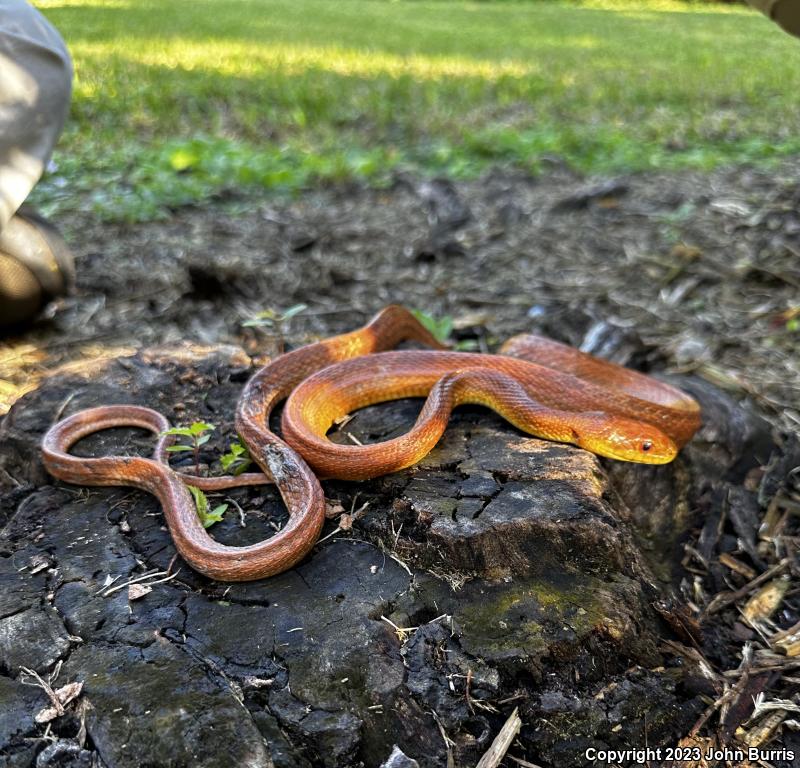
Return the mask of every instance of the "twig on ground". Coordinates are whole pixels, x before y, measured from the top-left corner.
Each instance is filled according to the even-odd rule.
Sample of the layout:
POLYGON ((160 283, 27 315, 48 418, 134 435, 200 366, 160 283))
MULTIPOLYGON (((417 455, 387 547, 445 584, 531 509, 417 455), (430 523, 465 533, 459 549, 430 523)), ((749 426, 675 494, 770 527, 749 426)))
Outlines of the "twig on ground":
POLYGON ((147 582, 146 586, 151 586, 167 582, 177 577, 180 572, 180 569, 171 575, 168 571, 158 571, 135 578, 128 581, 105 590, 102 596, 106 597, 133 584, 138 584, 143 582, 147 582), (154 581, 146 581, 159 576, 165 576, 154 581))
POLYGON ((513 756, 514 755, 506 755, 511 760, 524 768, 541 768, 541 766, 513 756))
POLYGON ((25 667, 19 667, 23 674, 33 678, 34 682, 29 682, 26 680, 22 680, 23 683, 31 685, 41 688, 49 698, 58 716, 64 715, 65 711, 64 707, 55 692, 50 683, 46 681, 33 669, 25 667))
POLYGON ((235 499, 231 497, 225 497, 225 501, 231 503, 237 510, 239 515, 240 525, 242 528, 246 527, 245 512, 235 499))
POLYGON ((381 614, 381 619, 392 627, 395 631, 401 644, 405 642, 408 636, 414 633, 420 627, 410 627, 406 628, 400 627, 388 618, 382 615, 381 614))
POLYGON ((518 708, 515 707, 491 745, 489 749, 483 756, 477 764, 475 768, 496 768, 501 762, 514 739, 519 734, 522 722, 518 714, 518 708))
POLYGON ((445 744, 447 757, 447 768, 454 768, 455 764, 452 749, 455 743, 448 735, 436 712, 431 709, 431 713, 437 725, 443 740, 445 744))

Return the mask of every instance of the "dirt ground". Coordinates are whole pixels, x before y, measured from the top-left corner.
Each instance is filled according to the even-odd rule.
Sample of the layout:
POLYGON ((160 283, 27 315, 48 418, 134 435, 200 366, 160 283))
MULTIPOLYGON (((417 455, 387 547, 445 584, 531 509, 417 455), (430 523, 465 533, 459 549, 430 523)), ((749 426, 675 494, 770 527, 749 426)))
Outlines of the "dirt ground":
MULTIPOLYGON (((86 509, 25 471, 57 403, 73 408, 139 380, 141 400, 166 406, 185 396, 188 377, 161 384, 170 368, 144 357, 86 384, 74 403, 65 393, 89 361, 190 341, 201 345, 240 344, 251 355, 274 355, 283 345, 292 346, 355 327, 391 301, 417 308, 430 315, 453 317, 455 339, 492 351, 504 338, 521 331, 539 331, 651 371, 679 374, 707 409, 705 433, 686 454, 692 482, 680 482, 681 468, 644 477, 604 465, 614 491, 598 497, 586 537, 596 530, 612 495, 654 546, 644 559, 660 559, 654 519, 678 518, 672 489, 684 486, 680 555, 658 578, 675 588, 681 604, 640 604, 615 592, 609 604, 630 602, 647 618, 648 643, 659 631, 652 606, 672 630, 660 651, 692 673, 674 690, 681 718, 673 717, 663 738, 691 733, 690 746, 709 742, 718 711, 729 714, 727 731, 719 725, 716 744, 727 744, 757 696, 782 697, 784 706, 750 724, 746 735, 766 745, 800 706, 786 700, 796 693, 799 489, 796 469, 800 455, 794 436, 800 423, 800 160, 771 170, 722 170, 714 173, 639 174, 614 179, 582 178, 555 164, 544 177, 495 172, 473 183, 398 177, 390 189, 336 188, 311 192, 293 201, 222 200, 213 208, 176 210, 168 219, 137 227, 66 218, 60 222, 79 256, 77 294, 54 307, 24 334, 0 345, 0 397, 4 410, 26 392, 41 387, 4 419, 10 454, 17 452, 0 484, 4 486, 8 546, 15 559, 41 549, 75 579, 56 583, 54 606, 76 627, 94 592, 72 594, 96 578, 45 522, 53 507, 75 505, 71 521, 87 514, 104 530, 104 496, 86 509), (281 332, 243 326, 260 311, 307 305, 281 332), (757 433, 773 459, 761 461, 745 439, 757 433), (777 604, 773 595, 751 605, 759 586, 780 589, 777 604), (739 621, 739 610, 755 612, 754 628, 739 621), (756 645, 755 658, 741 659, 742 647, 756 645), (714 671, 704 682, 703 664, 713 663, 714 671)), ((461 483, 499 480, 463 528, 504 513, 517 530, 517 508, 497 501, 537 493, 541 478, 523 473, 498 480, 520 437, 470 411, 457 421, 438 458, 419 473, 375 482, 365 498, 374 498, 375 513, 358 522, 365 568, 373 567, 367 543, 405 543, 409 552, 427 539, 410 522, 401 540, 385 510, 400 518, 451 496, 460 503, 474 497, 451 487, 460 466, 461 483)), ((573 659, 562 658, 563 681, 544 689, 511 665, 518 662, 467 626, 458 654, 474 641, 473 659, 494 650, 502 681, 495 697, 532 695, 526 723, 560 717, 561 729, 580 722, 574 733, 583 739, 599 714, 588 708, 579 718, 568 698, 583 685, 581 696, 602 710, 610 739, 613 707, 573 676, 573 659)), ((204 581, 189 581, 143 613, 138 632, 172 627, 174 644, 196 620, 191 636, 206 655, 217 639, 201 640, 206 612, 218 610, 220 595, 204 581), (164 619, 166 604, 184 617, 164 619)), ((127 568, 136 573, 136 554, 168 571, 171 552, 156 509, 134 503, 128 528, 99 533, 91 540, 98 553, 129 552, 127 568)), ((396 613, 408 622, 427 625, 406 650, 446 647, 451 635, 434 625, 437 612, 419 597, 396 613)), ((268 699, 299 754, 323 754, 309 721, 293 720, 295 700, 268 699)), ((622 661, 614 682, 603 688, 658 701, 663 683, 648 676, 667 674, 657 665, 636 681, 622 661)), ((214 362, 193 397, 199 410, 210 392, 233 397, 243 380, 214 362)), ((414 415, 401 406, 355 422, 363 438, 403 428, 414 415)), ((86 619, 85 641, 110 654, 126 653, 139 642, 103 634, 86 619)), ((256 627, 273 617, 246 591, 222 595, 256 627)), ((309 562, 314 589, 329 589, 336 555, 325 549, 309 562)), ((364 648, 374 649, 386 641, 374 628, 375 595, 367 589, 363 601, 364 648)), ((67 669, 88 681, 97 665, 112 663, 89 654, 90 645, 70 656, 67 669)), ((558 743, 536 732, 523 737, 531 752, 559 765, 558 743)), ((408 701, 433 700, 453 691, 449 678, 433 683, 427 677, 408 701)), ((340 733, 342 754, 354 753, 358 728, 349 721, 318 733, 340 733)), ((89 731, 96 748, 119 743, 113 718, 89 731)), ((486 573, 450 601, 483 602, 486 573)), ((597 659, 614 658, 613 632, 586 657, 587 670, 597 659)), ((184 676, 174 650, 151 649, 158 663, 184 676)), ((453 533, 462 508, 441 513, 441 541, 453 533)), ((437 667, 429 660, 399 664, 400 676, 437 667)), ((438 591, 442 563, 409 561, 429 571, 438 591)), ((467 710, 444 724, 456 734, 472 716, 467 710)), ((561 620, 545 658, 559 659, 561 620)), ((397 570, 386 591, 405 589, 405 575, 397 570)), ((308 663, 306 655, 289 668, 296 680, 308 663)), ((47 606, 41 620, 62 627, 56 613, 47 606)), ((224 654, 224 674, 245 674, 224 654)), ((442 745, 426 765, 446 760, 442 745)), ((329 595, 320 596, 321 615, 327 616, 329 595)), ((496 733, 497 710, 486 733, 496 733)))

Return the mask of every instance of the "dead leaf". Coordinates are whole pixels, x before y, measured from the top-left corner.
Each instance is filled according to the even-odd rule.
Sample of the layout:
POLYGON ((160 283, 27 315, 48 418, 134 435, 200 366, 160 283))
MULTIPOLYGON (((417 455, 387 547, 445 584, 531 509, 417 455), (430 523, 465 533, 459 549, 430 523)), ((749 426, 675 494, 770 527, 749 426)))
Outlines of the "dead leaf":
POLYGON ((326 501, 326 509, 325 514, 328 519, 332 519, 338 516, 344 512, 344 507, 340 503, 336 502, 330 502, 326 501))
POLYGON ((55 719, 64 713, 63 708, 65 707, 79 696, 83 687, 83 681, 68 684, 54 691, 55 696, 60 704, 62 708, 60 713, 56 706, 47 707, 39 711, 35 716, 35 722, 39 724, 45 724, 55 719))
POLYGON ((345 513, 340 516, 338 523, 339 528, 343 531, 347 531, 351 530, 353 523, 353 516, 345 513))
POLYGON ((129 603, 144 597, 152 591, 152 587, 145 584, 131 584, 128 588, 128 597, 129 603))

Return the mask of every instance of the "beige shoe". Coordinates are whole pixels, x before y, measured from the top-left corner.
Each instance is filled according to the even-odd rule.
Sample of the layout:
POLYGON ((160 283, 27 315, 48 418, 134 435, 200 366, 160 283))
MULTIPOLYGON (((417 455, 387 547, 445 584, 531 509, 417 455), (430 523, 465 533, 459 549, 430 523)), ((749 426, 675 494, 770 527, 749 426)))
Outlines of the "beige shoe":
POLYGON ((54 225, 28 209, 22 208, 8 223, 0 233, 0 329, 29 321, 51 300, 69 293, 72 289, 74 281, 74 259, 66 243, 54 225))

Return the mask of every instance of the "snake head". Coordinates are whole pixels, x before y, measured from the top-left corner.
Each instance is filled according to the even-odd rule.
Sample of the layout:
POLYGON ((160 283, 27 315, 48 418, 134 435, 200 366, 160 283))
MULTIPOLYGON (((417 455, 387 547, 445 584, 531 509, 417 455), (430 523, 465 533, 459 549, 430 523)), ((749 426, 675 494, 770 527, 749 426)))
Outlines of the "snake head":
POLYGON ((575 444, 598 455, 624 461, 651 464, 663 464, 671 462, 677 454, 678 448, 672 439, 656 427, 647 423, 633 420, 601 412, 580 414, 572 429, 575 435, 575 444))

